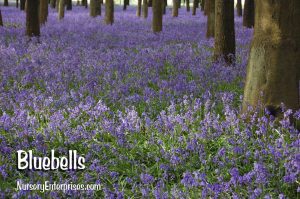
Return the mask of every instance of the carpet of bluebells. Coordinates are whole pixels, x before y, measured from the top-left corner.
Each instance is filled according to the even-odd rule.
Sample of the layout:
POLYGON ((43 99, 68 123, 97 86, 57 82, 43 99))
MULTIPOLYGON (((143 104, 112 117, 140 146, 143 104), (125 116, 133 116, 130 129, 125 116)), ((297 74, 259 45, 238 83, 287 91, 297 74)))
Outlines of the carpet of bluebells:
POLYGON ((12 7, 1 9, 5 26, 0 28, 0 198, 60 198, 68 196, 74 198, 210 198, 281 198, 300 198, 300 136, 289 120, 291 114, 300 119, 300 112, 293 113, 282 106, 284 113, 282 119, 276 119, 263 112, 255 112, 249 108, 249 114, 240 114, 246 67, 253 30, 242 28, 242 18, 236 18, 237 62, 234 66, 227 67, 222 62, 212 63, 213 41, 205 38, 206 26, 206 17, 198 11, 197 15, 193 16, 182 8, 178 18, 172 18, 170 8, 164 18, 163 33, 153 34, 151 30, 151 8, 149 19, 136 18, 135 8, 131 7, 125 12, 118 6, 115 10, 115 23, 112 27, 104 25, 102 16, 94 18, 89 17, 89 11, 81 7, 74 7, 72 11, 67 11, 63 20, 58 22, 56 10, 50 10, 47 24, 41 28, 41 36, 39 40, 25 37, 25 13, 12 7), (76 150, 86 158, 86 169, 82 171, 16 171, 16 150, 33 150, 34 156, 49 156, 50 150, 55 149, 58 157, 66 155, 68 150, 76 150), (91 184, 101 184, 102 191, 72 191, 62 192, 16 191, 16 182, 31 183, 44 183, 45 179, 55 183, 91 184))

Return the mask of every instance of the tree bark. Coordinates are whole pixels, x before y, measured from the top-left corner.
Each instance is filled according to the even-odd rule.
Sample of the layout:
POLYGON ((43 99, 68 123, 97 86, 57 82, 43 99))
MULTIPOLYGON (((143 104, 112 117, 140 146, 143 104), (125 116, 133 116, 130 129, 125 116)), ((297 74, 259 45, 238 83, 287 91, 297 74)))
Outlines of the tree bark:
POLYGON ((204 6, 204 15, 207 16, 209 12, 209 1, 211 0, 206 0, 204 6))
POLYGON ((127 0, 123 0, 123 10, 127 10, 127 0))
POLYGON ((142 0, 138 0, 137 11, 137 16, 140 17, 141 15, 141 5, 142 7, 141 3, 142 5, 142 0))
POLYGON ((241 0, 237 0, 236 9, 237 7, 237 16, 241 17, 242 15, 242 5, 241 0))
POLYGON ((50 0, 50 7, 54 9, 56 5, 56 0, 50 0))
POLYGON ((214 37, 215 33, 215 0, 207 0, 208 5, 208 9, 209 13, 208 11, 207 24, 207 29, 206 36, 207 38, 214 37))
POLYGON ((65 0, 59 0, 59 4, 58 9, 59 7, 58 18, 60 20, 64 18, 65 3, 65 0))
POLYGON ((39 9, 39 23, 42 25, 46 23, 48 15, 48 0, 40 0, 39 9))
POLYGON ((190 12, 190 1, 188 0, 186 0, 186 6, 187 12, 190 12))
POLYGON ((166 14, 167 0, 162 0, 162 10, 164 16, 166 14))
POLYGON ((20 0, 20 10, 25 10, 25 6, 26 0, 20 0))
POLYGON ((101 15, 101 4, 100 0, 90 0, 90 15, 91 17, 95 17, 99 15, 101 15))
POLYGON ((215 3, 215 40, 214 57, 217 61, 219 59, 223 59, 227 62, 225 63, 231 64, 234 62, 235 58, 235 38, 234 17, 234 0, 216 0, 215 3))
POLYGON ((173 4, 172 15, 174 17, 178 17, 178 13, 180 1, 178 0, 173 0, 173 4))
POLYGON ((4 6, 9 6, 8 0, 4 0, 4 6))
POLYGON ((256 108, 266 108, 272 115, 276 116, 280 115, 280 107, 282 102, 288 109, 297 110, 300 108, 299 103, 300 66, 300 39, 299 35, 300 29, 300 0, 288 0, 282 1, 264 0, 255 2, 255 20, 254 37, 252 43, 247 69, 247 74, 244 92, 243 111, 247 113, 247 106, 250 105, 256 108))
POLYGON ((2 18, 1 9, 0 11, 0 26, 3 26, 3 22, 2 18))
POLYGON ((152 0, 148 0, 148 7, 152 7, 152 0))
POLYGON ((206 0, 201 0, 201 11, 204 11, 205 1, 206 0))
POLYGON ((196 10, 197 6, 196 8, 197 0, 193 0, 193 4, 192 15, 196 15, 196 10))
POLYGON ((105 7, 105 23, 108 25, 112 25, 114 22, 114 0, 106 0, 105 7))
POLYGON ((143 0, 143 17, 146 19, 148 16, 148 4, 147 0, 143 0))
POLYGON ((152 7, 153 12, 152 27, 152 29, 154 33, 162 31, 162 5, 161 7, 162 3, 162 0, 154 0, 152 1, 153 5, 152 4, 153 8, 152 7))
POLYGON ((66 5, 67 3, 66 10, 72 10, 72 0, 67 0, 66 5))
POLYGON ((254 6, 254 0, 245 0, 244 9, 243 22, 243 26, 248 27, 246 28, 250 28, 254 27, 254 11, 255 13, 254 6))
POLYGON ((19 0, 16 0, 16 8, 19 8, 19 0))
POLYGON ((26 0, 26 35, 30 37, 35 36, 40 36, 40 31, 39 16, 38 11, 39 13, 39 0, 26 0))

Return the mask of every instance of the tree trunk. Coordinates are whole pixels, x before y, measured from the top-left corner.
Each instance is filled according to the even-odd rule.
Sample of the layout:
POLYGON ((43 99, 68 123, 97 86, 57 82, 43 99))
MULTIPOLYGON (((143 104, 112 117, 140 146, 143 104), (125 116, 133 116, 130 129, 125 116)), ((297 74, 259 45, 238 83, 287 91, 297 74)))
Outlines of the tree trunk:
POLYGON ((234 0, 216 0, 215 3, 215 37, 215 42, 214 57, 217 61, 219 59, 223 59, 227 62, 225 63, 231 64, 234 62, 235 58, 235 38, 234 17, 234 0))
POLYGON ((46 23, 48 15, 48 0, 40 0, 39 9, 39 23, 42 25, 46 23))
POLYGON ((141 6, 142 0, 138 0, 137 11, 137 16, 140 17, 141 15, 141 6))
POLYGON ((101 4, 100 0, 90 0, 90 15, 91 17, 95 17, 99 15, 101 15, 101 4))
POLYGON ((148 4, 147 0, 143 0, 143 17, 146 19, 148 16, 148 4))
POLYGON ((9 0, 4 0, 4 6, 9 6, 8 1, 9 0))
POLYGON ((193 0, 193 6, 192 15, 196 15, 196 8, 197 0, 193 0))
POLYGON ((180 3, 179 0, 173 0, 173 4, 172 15, 174 17, 178 17, 179 3, 180 3))
POLYGON ((61 0, 56 0, 56 9, 58 13, 59 11, 59 1, 61 0))
POLYGON ((188 0, 186 0, 186 6, 187 12, 190 12, 190 1, 188 0))
POLYGON ((3 22, 2 18, 1 9, 0 11, 0 26, 3 26, 3 22))
POLYGON ((204 6, 204 15, 207 16, 209 12, 209 1, 211 0, 206 0, 204 6))
POLYGON ((40 31, 39 16, 38 11, 39 13, 39 0, 26 0, 26 35, 31 37, 34 36, 40 36, 40 31))
POLYGON ((25 6, 26 0, 20 0, 20 10, 25 10, 25 6))
POLYGON ((247 106, 250 105, 256 108, 267 108, 272 115, 277 116, 280 114, 280 107, 282 102, 288 109, 297 110, 300 108, 299 104, 300 64, 300 39, 299 35, 300 29, 300 0, 286 0, 284 1, 264 0, 255 2, 255 21, 254 36, 251 47, 250 56, 248 63, 247 74, 244 92, 243 111, 247 113, 247 106))
POLYGON ((152 7, 152 0, 148 0, 148 7, 152 7))
POLYGON ((80 0, 77 0, 76 6, 79 6, 80 4, 80 0))
POLYGON ((59 6, 58 19, 60 20, 64 18, 65 3, 65 0, 59 0, 59 6))
POLYGON ((19 8, 19 0, 16 0, 16 8, 19 8))
POLYGON ((162 0, 162 10, 164 16, 166 14, 167 0, 162 0))
POLYGON ((152 25, 152 29, 154 33, 162 31, 162 5, 161 7, 162 3, 162 0, 153 0, 153 4, 152 7, 153 5, 152 11, 153 9, 153 16, 152 25))
POLYGON ((127 10, 127 0, 123 0, 123 10, 127 10))
POLYGON ((237 7, 237 16, 241 17, 242 15, 242 5, 241 0, 237 0, 236 9, 237 7))
POLYGON ((244 26, 248 28, 250 28, 254 27, 254 0, 245 0, 244 8, 243 25, 244 26))
POLYGON ((106 0, 105 7, 105 23, 108 25, 112 25, 114 21, 114 0, 106 0))
POLYGON ((67 2, 66 10, 72 10, 72 0, 67 0, 67 1, 66 4, 67 2))
POLYGON ((56 0, 50 0, 50 7, 54 9, 56 5, 56 0))
POLYGON ((205 0, 201 0, 201 11, 204 11, 205 4, 205 0))
POLYGON ((209 4, 208 6, 208 10, 207 25, 207 29, 206 36, 207 38, 214 37, 215 31, 215 0, 207 0, 207 2, 205 3, 209 4))

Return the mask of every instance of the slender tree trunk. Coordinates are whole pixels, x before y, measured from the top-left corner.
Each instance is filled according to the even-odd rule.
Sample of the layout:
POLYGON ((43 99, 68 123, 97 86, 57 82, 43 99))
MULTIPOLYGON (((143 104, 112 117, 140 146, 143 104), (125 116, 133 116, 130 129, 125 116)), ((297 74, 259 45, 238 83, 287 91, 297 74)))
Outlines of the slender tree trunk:
POLYGON ((196 8, 197 0, 193 0, 193 4, 192 15, 196 15, 196 8))
POLYGON ((204 6, 204 15, 207 16, 209 12, 209 1, 211 0, 206 0, 204 6))
POLYGON ((34 36, 40 36, 40 31, 39 16, 38 11, 39 13, 39 0, 26 0, 26 35, 31 37, 34 36))
POLYGON ((16 8, 19 8, 19 0, 16 0, 16 8))
POLYGON ((154 33, 162 31, 162 5, 161 7, 162 3, 162 0, 153 0, 153 9, 152 7, 153 12, 152 29, 154 33))
POLYGON ((114 0, 106 0, 105 7, 105 23, 108 25, 112 25, 114 22, 114 0))
POLYGON ((48 15, 48 0, 40 0, 39 9, 39 23, 42 25, 46 23, 48 15))
POLYGON ((146 19, 148 16, 148 4, 147 0, 143 0, 143 17, 146 19))
POLYGON ((142 7, 141 3, 142 5, 142 0, 138 0, 137 11, 137 16, 140 17, 141 15, 141 5, 142 7))
POLYGON ((56 9, 58 13, 59 11, 59 1, 61 0, 56 0, 56 9))
POLYGON ((201 0, 201 11, 204 11, 205 4, 205 0, 201 0))
POLYGON ((295 111, 300 108, 299 102, 300 98, 299 88, 300 80, 300 39, 299 35, 300 29, 300 0, 286 0, 284 1, 264 0, 255 2, 255 21, 254 36, 251 47, 250 56, 248 63, 247 74, 244 92, 243 111, 247 113, 247 106, 250 105, 257 108, 266 108, 273 116, 280 116, 280 107, 282 102, 288 108, 295 111))
POLYGON ((0 26, 3 26, 3 22, 2 18, 1 9, 0 11, 0 26))
POLYGON ((179 0, 173 0, 173 4, 172 15, 174 17, 178 17, 179 4, 179 0))
POLYGON ((207 0, 208 5, 208 9, 209 13, 208 11, 207 26, 207 31, 206 36, 207 38, 214 37, 215 31, 215 0, 207 0))
POLYGON ((152 7, 152 0, 148 0, 148 7, 152 7))
POLYGON ((181 8, 181 0, 178 0, 178 8, 181 8))
POLYGON ((250 28, 254 27, 254 0, 245 0, 244 9, 243 22, 243 26, 248 27, 246 28, 250 28))
POLYGON ((123 10, 127 10, 127 0, 123 0, 123 10))
POLYGON ((79 6, 80 4, 80 0, 77 0, 76 6, 79 6))
POLYGON ((99 15, 101 15, 101 4, 100 0, 90 0, 90 15, 91 17, 95 17, 99 15))
POLYGON ((214 55, 216 60, 220 59, 220 58, 225 60, 227 64, 232 64, 235 60, 235 38, 234 17, 234 0, 216 0, 215 3, 215 44, 214 55))
POLYGON ((59 9, 58 16, 59 20, 63 19, 64 18, 65 4, 65 0, 59 0, 59 9))
POLYGON ((4 6, 9 6, 8 0, 4 0, 4 6))
POLYGON ((168 0, 162 0, 162 7, 163 15, 167 14, 166 13, 167 1, 168 0))
POLYGON ((186 0, 186 6, 187 12, 190 12, 190 1, 188 0, 186 0))
POLYGON ((66 10, 72 10, 72 0, 67 0, 67 1, 66 4, 67 2, 66 10))
POLYGON ((20 0, 20 10, 25 10, 25 6, 26 0, 20 0))
POLYGON ((50 0, 50 7, 54 9, 56 6, 56 0, 50 0))
POLYGON ((242 15, 242 5, 241 0, 237 0, 236 8, 237 10, 237 16, 241 17, 242 15))

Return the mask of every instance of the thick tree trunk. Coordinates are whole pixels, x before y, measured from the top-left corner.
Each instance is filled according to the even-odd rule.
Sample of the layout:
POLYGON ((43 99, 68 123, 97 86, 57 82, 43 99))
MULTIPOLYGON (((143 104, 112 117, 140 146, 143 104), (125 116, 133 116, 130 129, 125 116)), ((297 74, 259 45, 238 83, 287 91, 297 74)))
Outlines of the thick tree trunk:
POLYGON ((72 0, 67 0, 66 5, 66 10, 72 10, 72 0))
POLYGON ((201 11, 204 11, 205 4, 205 0, 201 0, 201 11))
POLYGON ((186 0, 186 6, 187 12, 190 12, 190 1, 188 0, 186 0))
POLYGON ((3 22, 2 18, 1 9, 0 11, 0 26, 3 26, 3 22))
POLYGON ((146 19, 148 16, 148 4, 147 0, 143 0, 143 17, 146 19))
POLYGON ((39 0, 26 0, 26 35, 31 37, 34 36, 40 36, 40 31, 39 16, 38 11, 39 13, 39 0))
POLYGON ((237 10, 237 16, 241 17, 242 15, 242 5, 241 0, 237 0, 236 8, 237 10))
POLYGON ((254 6, 254 0, 245 0, 244 9, 243 22, 243 26, 248 27, 246 28, 250 28, 254 27, 254 15, 255 11, 254 6))
POLYGON ((4 6, 9 6, 8 1, 9 0, 4 0, 4 6))
POLYGON ((196 10, 197 6, 196 8, 197 0, 193 0, 193 4, 192 15, 196 15, 196 10))
POLYGON ((20 0, 20 10, 25 10, 25 6, 26 0, 20 0))
POLYGON ((225 59, 226 63, 231 64, 234 62, 235 58, 235 38, 234 17, 234 0, 216 0, 215 3, 215 37, 215 43, 214 56, 216 60, 221 59, 225 59))
POLYGON ((39 23, 42 25, 46 23, 48 15, 48 0, 40 0, 39 11, 39 23))
POLYGON ((137 16, 140 17, 141 15, 141 9, 142 5, 140 4, 142 4, 142 0, 138 0, 137 11, 137 16))
POLYGON ((58 5, 59 9, 58 14, 58 19, 60 20, 64 18, 65 3, 65 0, 59 0, 59 7, 58 5))
POLYGON ((100 0, 90 0, 90 15, 91 17, 95 17, 99 15, 101 15, 101 4, 100 0))
POLYGON ((208 10, 207 25, 207 29, 206 36, 207 38, 214 37, 215 31, 215 0, 207 0, 206 3, 210 5, 208 5, 208 10))
POLYGON ((250 56, 248 63, 247 74, 244 92, 243 111, 247 113, 247 106, 250 105, 260 109, 260 102, 263 107, 269 110, 272 115, 277 116, 280 111, 280 107, 281 103, 293 110, 298 110, 300 107, 299 103, 300 65, 300 39, 299 35, 300 29, 300 0, 286 0, 284 1, 265 0, 261 1, 256 1, 255 10, 255 21, 254 36, 251 47, 250 56))
POLYGON ((56 0, 50 0, 50 7, 54 9, 56 5, 56 0))
POLYGON ((105 7, 105 23, 108 25, 112 25, 114 22, 114 0, 106 0, 105 7))
POLYGON ((16 8, 19 8, 19 0, 16 0, 16 8))
POLYGON ((151 6, 153 6, 152 10, 153 10, 152 29, 154 33, 162 31, 162 5, 161 7, 162 3, 162 0, 153 0, 153 5, 151 6))
POLYGON ((172 15, 174 17, 178 17, 178 13, 180 1, 178 0, 173 0, 173 4, 172 15))

